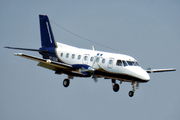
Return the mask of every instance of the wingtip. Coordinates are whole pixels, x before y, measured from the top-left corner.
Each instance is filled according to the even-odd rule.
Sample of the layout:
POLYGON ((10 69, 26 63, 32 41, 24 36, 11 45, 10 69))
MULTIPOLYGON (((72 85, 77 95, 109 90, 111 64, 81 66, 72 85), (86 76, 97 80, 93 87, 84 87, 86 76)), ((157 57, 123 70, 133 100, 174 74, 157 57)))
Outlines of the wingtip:
POLYGON ((15 56, 22 56, 22 53, 14 53, 15 56))

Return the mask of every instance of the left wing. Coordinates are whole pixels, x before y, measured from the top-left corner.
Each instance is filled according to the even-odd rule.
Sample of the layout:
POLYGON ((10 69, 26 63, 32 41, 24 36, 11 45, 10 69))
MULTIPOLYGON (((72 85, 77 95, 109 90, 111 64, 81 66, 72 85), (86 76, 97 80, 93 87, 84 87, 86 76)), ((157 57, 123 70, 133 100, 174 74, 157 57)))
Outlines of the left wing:
POLYGON ((72 69, 72 66, 64 63, 61 63, 49 60, 50 59, 44 59, 32 56, 20 53, 17 53, 13 55, 19 56, 33 60, 37 61, 41 63, 45 63, 44 64, 59 68, 63 69, 67 69, 68 70, 72 69))
POLYGON ((174 68, 161 69, 152 69, 150 68, 145 71, 148 73, 154 73, 159 72, 163 72, 176 71, 176 69, 174 68))
POLYGON ((34 60, 39 62, 38 66, 39 66, 49 69, 56 71, 57 75, 58 74, 59 70, 63 70, 65 72, 66 70, 66 73, 75 75, 76 76, 85 76, 89 77, 93 74, 94 74, 95 69, 94 69, 91 67, 87 65, 83 64, 73 64, 71 65, 63 63, 52 61, 48 59, 44 59, 28 55, 21 53, 18 53, 14 54, 14 55, 23 57, 29 59, 34 60))

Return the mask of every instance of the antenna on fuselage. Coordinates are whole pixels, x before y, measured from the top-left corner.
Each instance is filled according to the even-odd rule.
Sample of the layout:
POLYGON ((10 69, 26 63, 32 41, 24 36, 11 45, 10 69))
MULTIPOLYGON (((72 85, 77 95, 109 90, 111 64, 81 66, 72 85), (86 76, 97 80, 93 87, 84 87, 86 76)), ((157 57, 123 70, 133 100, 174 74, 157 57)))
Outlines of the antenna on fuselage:
POLYGON ((92 46, 92 50, 95 51, 95 46, 92 46))
POLYGON ((51 20, 52 24, 53 23, 63 30, 75 36, 87 41, 95 44, 103 47, 106 48, 110 49, 119 53, 119 50, 114 48, 112 48, 108 46, 106 46, 102 44, 98 43, 86 38, 79 35, 66 29, 58 24, 51 20))

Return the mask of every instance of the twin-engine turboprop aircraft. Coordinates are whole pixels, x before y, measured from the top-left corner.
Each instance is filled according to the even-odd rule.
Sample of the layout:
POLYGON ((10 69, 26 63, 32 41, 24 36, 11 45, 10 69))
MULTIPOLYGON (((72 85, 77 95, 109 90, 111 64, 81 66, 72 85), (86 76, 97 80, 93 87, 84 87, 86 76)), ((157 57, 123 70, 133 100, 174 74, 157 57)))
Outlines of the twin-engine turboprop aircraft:
POLYGON ((151 69, 145 70, 140 67, 137 61, 137 60, 130 56, 122 54, 112 53, 100 51, 96 51, 93 46, 92 50, 84 49, 71 46, 56 42, 55 41, 51 27, 48 17, 49 16, 43 15, 39 15, 40 24, 41 42, 41 48, 37 49, 18 48, 12 47, 5 47, 5 48, 22 50, 35 51, 39 52, 42 56, 44 58, 40 58, 20 53, 16 53, 15 55, 34 60, 39 62, 38 65, 39 66, 55 71, 55 74, 67 74, 68 78, 64 79, 63 83, 64 87, 68 87, 70 83, 70 79, 72 79, 75 77, 91 77, 93 78, 95 82, 97 82, 97 78, 112 79, 111 80, 113 84, 113 89, 116 93, 119 89, 119 85, 116 81, 120 81, 120 85, 123 82, 131 82, 132 88, 133 89, 129 92, 129 96, 131 97, 133 96, 135 91, 135 87, 137 88, 139 85, 139 83, 143 83, 147 82, 151 79, 150 78, 148 73, 161 72, 171 71, 175 71, 177 69, 151 69))

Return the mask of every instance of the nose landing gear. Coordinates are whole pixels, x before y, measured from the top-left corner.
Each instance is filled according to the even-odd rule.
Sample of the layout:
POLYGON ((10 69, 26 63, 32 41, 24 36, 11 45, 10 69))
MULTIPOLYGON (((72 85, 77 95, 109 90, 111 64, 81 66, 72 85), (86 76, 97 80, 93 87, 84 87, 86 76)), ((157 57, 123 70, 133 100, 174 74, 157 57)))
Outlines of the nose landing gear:
POLYGON ((129 91, 129 97, 133 97, 134 93, 134 91, 129 91))
POLYGON ((135 84, 137 83, 133 82, 131 83, 133 90, 131 91, 129 91, 129 97, 133 97, 135 90, 135 86, 137 90, 138 86, 139 88, 139 83, 135 84))

